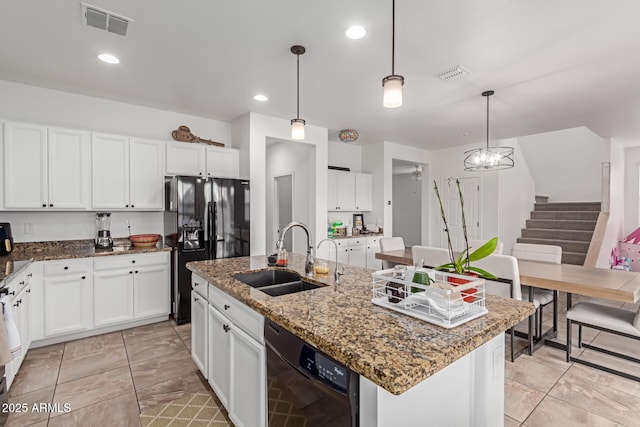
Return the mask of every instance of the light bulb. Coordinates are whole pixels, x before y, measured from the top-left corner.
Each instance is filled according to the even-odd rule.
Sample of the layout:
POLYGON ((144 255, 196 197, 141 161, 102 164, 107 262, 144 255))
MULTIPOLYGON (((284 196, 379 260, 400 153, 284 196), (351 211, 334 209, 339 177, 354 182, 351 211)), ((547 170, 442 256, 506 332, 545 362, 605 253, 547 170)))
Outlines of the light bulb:
POLYGON ((391 75, 383 78, 383 106, 387 108, 394 108, 398 107, 402 105, 402 87, 404 83, 404 77, 397 75, 391 75))
POLYGON ((291 138, 294 140, 303 140, 305 137, 305 131, 304 127, 306 122, 302 119, 297 118, 299 119, 292 119, 291 122, 291 138))

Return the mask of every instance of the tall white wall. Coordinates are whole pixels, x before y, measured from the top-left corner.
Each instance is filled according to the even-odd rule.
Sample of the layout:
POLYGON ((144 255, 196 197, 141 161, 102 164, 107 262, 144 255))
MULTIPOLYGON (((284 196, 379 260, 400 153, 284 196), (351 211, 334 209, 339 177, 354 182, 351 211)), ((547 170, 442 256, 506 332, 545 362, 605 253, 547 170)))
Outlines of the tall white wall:
POLYGON ((409 247, 422 244, 422 193, 423 185, 422 181, 415 181, 411 174, 395 174, 393 177, 393 206, 395 206, 392 219, 393 225, 393 235, 403 237, 405 246, 409 247))
MULTIPOLYGON (((282 119, 254 113, 249 113, 249 160, 251 187, 251 255, 267 255, 266 204, 266 145, 267 139, 282 140, 290 140, 291 129, 289 120, 282 119)), ((298 143, 310 145, 315 151, 315 160, 310 166, 311 186, 313 192, 309 200, 309 225, 316 242, 319 236, 326 236, 327 212, 326 214, 327 199, 328 133, 327 129, 307 124, 305 128, 305 140, 298 143)))
MULTIPOLYGON (((193 133, 204 138, 219 141, 231 147, 231 125, 226 122, 93 97, 0 80, 0 120, 7 120, 109 133, 113 133, 162 140, 172 140, 171 131, 182 125, 189 126, 193 133)), ((95 235, 94 219, 96 212, 0 212, 0 222, 11 222, 15 240, 19 242, 76 239, 92 239, 95 235), (35 230, 34 234, 24 235, 24 222, 34 223, 35 230)), ((112 234, 117 237, 126 237, 125 221, 129 220, 133 223, 132 233, 163 233, 163 216, 161 212, 128 212, 112 214, 112 234)))
MULTIPOLYGON (((384 220, 385 202, 384 186, 385 180, 385 148, 384 143, 365 145, 362 150, 362 164, 366 166, 366 171, 372 174, 372 181, 373 193, 372 197, 373 209, 365 218, 365 223, 374 223, 378 226, 383 227, 385 226, 384 220)), ((391 236, 391 230, 384 229, 385 236, 391 236)))
POLYGON ((345 167, 350 168, 350 171, 355 172, 368 172, 365 164, 365 169, 362 169, 362 147, 355 145, 341 142, 329 141, 328 144, 328 165, 333 166, 345 167))
MULTIPOLYGON (((293 200, 292 210, 293 220, 312 225, 310 211, 311 205, 309 197, 315 193, 311 185, 310 169, 315 158, 315 150, 308 144, 290 141, 281 141, 268 146, 266 152, 266 234, 267 238, 266 243, 267 252, 273 252, 277 238, 277 227, 275 214, 275 177, 287 174, 293 174, 292 188, 293 200)), ((286 249, 298 253, 306 254, 306 237, 300 230, 293 230, 293 247, 286 249)), ((326 236, 316 236, 316 243, 326 236)))
POLYGON ((523 155, 526 159, 536 185, 536 194, 549 196, 549 201, 601 201, 601 163, 609 160, 609 152, 608 141, 601 138, 585 127, 568 129, 523 137, 518 138, 523 155))
MULTIPOLYGON (((640 147, 629 147, 624 149, 624 192, 625 196, 624 207, 624 222, 623 233, 625 237, 640 226, 639 196, 640 192, 640 147)), ((611 167, 613 173, 614 168, 613 161, 611 167)), ((613 207, 610 208, 613 212, 613 207)))

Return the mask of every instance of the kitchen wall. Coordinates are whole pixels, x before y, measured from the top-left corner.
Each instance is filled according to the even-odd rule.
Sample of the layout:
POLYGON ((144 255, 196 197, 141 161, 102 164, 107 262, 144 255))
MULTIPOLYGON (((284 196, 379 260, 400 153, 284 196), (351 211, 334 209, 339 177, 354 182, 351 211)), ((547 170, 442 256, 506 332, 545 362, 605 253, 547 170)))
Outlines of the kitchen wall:
POLYGON ((608 140, 603 139, 585 127, 578 127, 557 131, 517 138, 524 158, 526 158, 535 183, 536 194, 549 196, 549 201, 601 201, 601 163, 609 161, 609 153, 608 140))
MULTIPOLYGON (((54 90, 0 80, 0 119, 33 123, 51 126, 65 127, 163 140, 171 140, 171 131, 182 125, 188 125, 193 133, 204 138, 219 141, 231 147, 231 124, 225 122, 168 111, 54 90)), ((11 222, 15 240, 20 242, 68 239, 92 239, 95 234, 94 222, 95 212, 0 212, 0 222, 11 222), (24 223, 34 224, 34 234, 24 234, 24 223)), ((112 214, 112 234, 117 237, 126 236, 125 221, 132 220, 132 233, 163 233, 162 212, 127 212, 112 214)))

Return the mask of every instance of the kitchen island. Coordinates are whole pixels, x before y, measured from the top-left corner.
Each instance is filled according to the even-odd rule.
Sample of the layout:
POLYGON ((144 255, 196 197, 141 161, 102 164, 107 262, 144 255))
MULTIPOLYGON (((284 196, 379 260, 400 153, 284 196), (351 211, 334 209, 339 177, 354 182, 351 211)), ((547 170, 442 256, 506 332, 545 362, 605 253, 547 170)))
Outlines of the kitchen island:
MULTIPOLYGON (((311 279, 325 287, 276 297, 272 297, 233 278, 234 273, 268 269, 265 256, 191 262, 188 268, 217 288, 299 337, 360 375, 360 425, 374 426, 409 425, 424 425, 427 420, 435 425, 501 425, 503 421, 504 345, 503 332, 534 313, 534 306, 530 303, 486 295, 487 314, 456 328, 445 329, 371 304, 371 270, 349 266, 337 287, 332 276, 311 279)), ((291 254, 289 269, 302 273, 304 269, 304 256, 291 254)))

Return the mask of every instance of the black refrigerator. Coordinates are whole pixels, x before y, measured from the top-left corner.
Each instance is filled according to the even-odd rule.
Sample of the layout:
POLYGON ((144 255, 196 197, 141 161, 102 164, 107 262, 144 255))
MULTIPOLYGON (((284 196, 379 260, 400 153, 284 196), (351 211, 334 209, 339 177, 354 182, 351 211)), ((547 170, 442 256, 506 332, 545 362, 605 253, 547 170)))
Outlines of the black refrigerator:
POLYGON ((191 308, 191 272, 185 268, 188 262, 202 260, 246 256, 250 255, 250 186, 248 180, 217 178, 205 178, 185 176, 165 177, 165 209, 164 214, 165 242, 173 247, 172 258, 172 314, 178 325, 190 322, 191 308))

